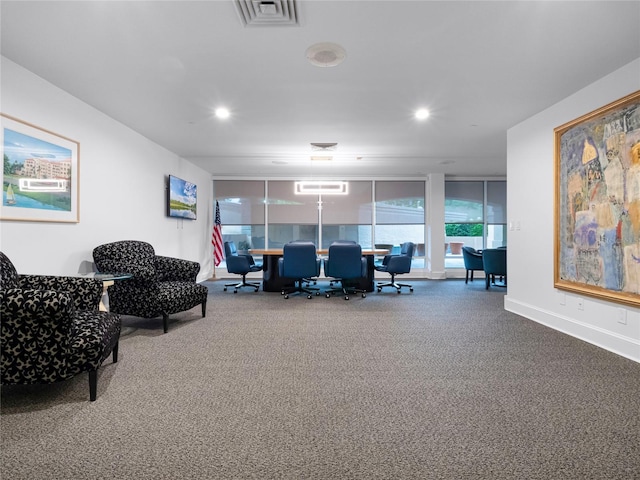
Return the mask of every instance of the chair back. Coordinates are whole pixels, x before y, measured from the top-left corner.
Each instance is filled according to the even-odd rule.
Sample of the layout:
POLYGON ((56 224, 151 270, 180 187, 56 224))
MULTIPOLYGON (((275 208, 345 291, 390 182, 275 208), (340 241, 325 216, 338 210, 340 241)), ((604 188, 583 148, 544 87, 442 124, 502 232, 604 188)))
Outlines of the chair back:
POLYGON ((11 288, 14 288, 18 286, 19 277, 17 272, 12 262, 4 253, 0 252, 0 290, 11 288))
POLYGON ((463 246, 462 249, 463 258, 466 270, 483 270, 484 268, 482 253, 476 251, 473 247, 467 246, 463 246))
POLYGON ((237 249, 234 242, 232 241, 226 241, 228 242, 224 242, 225 258, 229 258, 229 257, 237 255, 237 249))
POLYGON ((132 274, 135 280, 156 281, 155 250, 148 242, 129 240, 124 240, 100 245, 93 250, 93 258, 98 271, 104 273, 125 273, 132 274))
POLYGON ((484 270, 487 275, 498 275, 507 276, 507 253, 506 249, 495 248, 497 249, 484 249, 482 252, 482 257, 484 270))
POLYGON ((328 257, 325 261, 325 275, 329 277, 346 279, 361 278, 366 276, 366 261, 362 256, 362 250, 360 245, 356 243, 351 243, 335 242, 329 247, 328 257))
POLYGON ((319 261, 317 257, 316 247, 314 243, 310 242, 302 242, 298 241, 285 244, 283 248, 283 256, 280 263, 280 277, 298 279, 319 276, 319 261))
POLYGON ((404 255, 406 256, 413 257, 415 249, 415 244, 412 242, 405 242, 401 245, 400 254, 400 255, 404 255))

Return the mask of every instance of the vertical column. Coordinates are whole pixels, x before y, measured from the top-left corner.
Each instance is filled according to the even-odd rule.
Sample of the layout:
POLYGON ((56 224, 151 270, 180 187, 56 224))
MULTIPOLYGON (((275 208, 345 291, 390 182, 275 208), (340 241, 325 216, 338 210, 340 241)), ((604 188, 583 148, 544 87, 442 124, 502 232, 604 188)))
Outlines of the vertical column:
POLYGON ((445 179, 444 174, 429 174, 428 179, 426 193, 427 218, 426 219, 426 236, 427 244, 425 249, 426 259, 426 267, 428 278, 438 279, 442 279, 446 278, 446 274, 444 261, 445 253, 444 249, 445 237, 445 216, 444 211, 445 189, 445 179))

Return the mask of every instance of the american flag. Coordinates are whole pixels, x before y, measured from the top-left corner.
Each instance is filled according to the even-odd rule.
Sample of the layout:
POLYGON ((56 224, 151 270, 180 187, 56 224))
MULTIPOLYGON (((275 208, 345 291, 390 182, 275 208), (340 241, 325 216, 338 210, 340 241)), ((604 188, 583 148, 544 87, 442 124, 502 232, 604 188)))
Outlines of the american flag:
POLYGON ((219 265, 224 257, 223 250, 222 231, 222 227, 220 215, 220 211, 218 201, 216 201, 215 218, 212 236, 212 242, 214 249, 214 260, 215 266, 219 265))

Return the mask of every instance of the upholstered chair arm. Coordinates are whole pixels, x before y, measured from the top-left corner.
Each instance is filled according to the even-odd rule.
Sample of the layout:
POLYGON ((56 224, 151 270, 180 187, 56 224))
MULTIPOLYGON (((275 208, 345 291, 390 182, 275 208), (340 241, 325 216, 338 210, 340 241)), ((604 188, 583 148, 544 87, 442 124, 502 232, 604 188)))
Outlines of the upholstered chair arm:
POLYGON ((388 272, 401 273, 406 273, 410 272, 412 257, 405 255, 399 255, 390 257, 386 265, 388 272))
POLYGON ((155 255, 155 265, 158 276, 158 280, 163 281, 186 281, 195 282, 200 269, 200 264, 197 262, 171 257, 159 256, 155 255))
POLYGON ((227 270, 229 273, 240 274, 245 274, 249 272, 252 264, 252 257, 247 255, 232 255, 226 258, 227 270))
POLYGON ((121 331, 121 320, 119 315, 107 312, 85 312, 76 312, 72 319, 70 339, 70 349, 72 353, 70 362, 70 366, 76 374, 80 371, 88 371, 97 369, 110 354, 118 343, 121 331))
POLYGON ((71 320, 74 310, 72 297, 68 294, 50 290, 11 288, 0 291, 0 318, 2 345, 1 371, 3 384, 35 383, 56 381, 69 377, 67 359, 69 348, 68 336, 71 326, 71 320))
POLYGON ((23 275, 19 275, 19 287, 26 289, 49 290, 66 293, 71 297, 75 309, 80 310, 98 310, 101 297, 103 293, 103 284, 101 280, 90 278, 63 276, 35 275, 23 275))
POLYGON ((362 278, 366 278, 368 275, 368 266, 366 258, 363 257, 361 260, 361 276, 362 278))
POLYGON ((243 257, 245 257, 251 266, 256 265, 253 256, 249 254, 238 254, 238 256, 243 257))
POLYGON ((394 257, 399 255, 393 254, 386 254, 383 259, 382 264, 383 265, 388 265, 389 260, 394 257))

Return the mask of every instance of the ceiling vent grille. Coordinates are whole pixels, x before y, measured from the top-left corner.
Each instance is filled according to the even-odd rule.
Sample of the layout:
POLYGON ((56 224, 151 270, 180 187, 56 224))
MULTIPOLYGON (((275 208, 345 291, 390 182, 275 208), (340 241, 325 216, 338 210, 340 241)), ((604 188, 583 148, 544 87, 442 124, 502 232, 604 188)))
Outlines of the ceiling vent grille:
POLYGON ((335 151, 337 148, 337 143, 310 143, 312 151, 335 151))
POLYGON ((234 4, 241 21, 244 26, 298 26, 297 9, 297 0, 234 0, 234 4))

